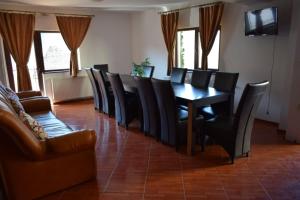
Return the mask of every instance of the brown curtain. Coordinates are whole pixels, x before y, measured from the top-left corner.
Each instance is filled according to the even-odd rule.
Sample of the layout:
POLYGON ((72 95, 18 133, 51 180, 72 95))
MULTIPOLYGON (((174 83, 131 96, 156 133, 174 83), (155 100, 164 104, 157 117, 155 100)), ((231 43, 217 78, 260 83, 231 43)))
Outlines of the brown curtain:
POLYGON ((81 44, 86 34, 89 27, 91 21, 91 17, 76 17, 62 16, 58 16, 56 17, 59 28, 63 38, 67 46, 71 52, 70 63, 70 74, 74 77, 76 77, 78 72, 78 65, 77 50, 81 44))
POLYGON ((27 14, 7 13, 0 12, 0 32, 4 41, 16 63, 17 71, 18 91, 32 90, 30 77, 27 65, 29 59, 31 48, 34 30, 35 20, 35 16, 31 14, 27 14))
POLYGON ((217 32, 220 26, 224 5, 223 3, 219 3, 211 6, 204 7, 200 7, 199 10, 199 26, 200 36, 202 51, 202 57, 201 68, 206 71, 208 67, 207 58, 211 50, 214 43, 217 32))
POLYGON ((163 14, 161 16, 161 25, 164 38, 164 39, 168 53, 168 76, 175 65, 174 60, 174 49, 176 42, 176 36, 178 24, 179 12, 173 12, 175 13, 163 14))

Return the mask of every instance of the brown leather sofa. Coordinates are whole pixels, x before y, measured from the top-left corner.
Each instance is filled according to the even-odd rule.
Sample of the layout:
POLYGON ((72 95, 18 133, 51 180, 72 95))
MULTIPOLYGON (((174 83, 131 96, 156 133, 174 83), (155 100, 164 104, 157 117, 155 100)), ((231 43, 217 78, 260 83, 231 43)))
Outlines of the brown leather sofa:
POLYGON ((96 173, 95 151, 94 149, 96 138, 94 130, 84 130, 74 131, 68 126, 54 116, 51 110, 51 105, 48 97, 38 97, 42 93, 33 91, 18 93, 21 102, 27 112, 40 123, 48 134, 48 139, 44 141, 38 140, 28 128, 19 119, 6 97, 5 91, 0 92, 0 172, 5 194, 8 199, 31 199, 40 197, 50 193, 58 191, 79 183, 86 181, 95 177, 96 173))

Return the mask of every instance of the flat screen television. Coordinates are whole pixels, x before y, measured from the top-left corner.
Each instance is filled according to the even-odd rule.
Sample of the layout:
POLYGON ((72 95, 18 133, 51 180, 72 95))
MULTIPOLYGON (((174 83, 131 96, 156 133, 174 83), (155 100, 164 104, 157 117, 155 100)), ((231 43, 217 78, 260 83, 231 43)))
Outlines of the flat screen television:
POLYGON ((271 8, 266 8, 258 10, 250 11, 245 12, 245 35, 248 36, 272 35, 277 35, 278 33, 278 14, 277 7, 269 7, 271 8))

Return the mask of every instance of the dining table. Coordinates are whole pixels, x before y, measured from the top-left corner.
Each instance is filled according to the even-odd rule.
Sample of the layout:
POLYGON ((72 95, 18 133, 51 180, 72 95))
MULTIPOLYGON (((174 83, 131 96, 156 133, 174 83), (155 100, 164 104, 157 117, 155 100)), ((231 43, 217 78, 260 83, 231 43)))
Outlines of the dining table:
MULTIPOLYGON (((172 85, 176 99, 179 103, 187 106, 188 113, 187 128, 187 154, 192 156, 193 148, 193 120, 197 114, 197 108, 204 106, 210 105, 212 104, 226 101, 230 97, 229 93, 219 91, 212 87, 208 87, 207 89, 203 89, 199 88, 187 83, 181 84, 176 83, 172 83, 172 85)), ((132 75, 119 74, 121 79, 124 87, 124 90, 128 92, 137 93, 137 84, 132 75)))

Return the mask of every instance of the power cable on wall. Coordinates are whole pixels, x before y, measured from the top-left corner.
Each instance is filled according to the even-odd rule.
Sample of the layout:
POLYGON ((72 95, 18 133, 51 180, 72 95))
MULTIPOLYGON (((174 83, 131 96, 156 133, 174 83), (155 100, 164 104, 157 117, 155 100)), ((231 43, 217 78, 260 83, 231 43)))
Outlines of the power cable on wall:
POLYGON ((277 39, 277 36, 274 36, 273 43, 272 61, 271 69, 270 74, 270 84, 268 96, 268 100, 266 114, 269 115, 270 113, 270 108, 271 98, 271 94, 273 82, 273 72, 275 60, 275 47, 277 39))

